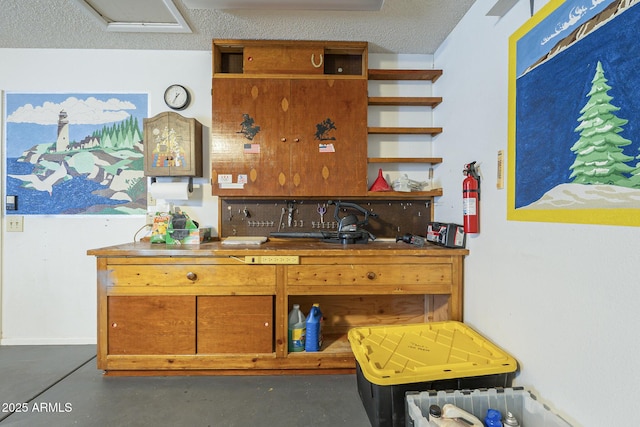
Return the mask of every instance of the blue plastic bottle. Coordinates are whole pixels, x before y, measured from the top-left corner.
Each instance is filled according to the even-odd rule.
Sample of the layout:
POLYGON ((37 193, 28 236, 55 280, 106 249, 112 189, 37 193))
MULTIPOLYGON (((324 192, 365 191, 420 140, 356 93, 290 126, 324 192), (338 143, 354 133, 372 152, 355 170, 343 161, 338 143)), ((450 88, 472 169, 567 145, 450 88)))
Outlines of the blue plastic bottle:
POLYGON ((320 350, 322 343, 322 313, 318 304, 314 304, 311 309, 306 319, 305 351, 310 352, 315 352, 320 350))
POLYGON ((484 421, 486 426, 489 427, 503 427, 502 418, 501 412, 495 409, 488 409, 487 414, 484 421))

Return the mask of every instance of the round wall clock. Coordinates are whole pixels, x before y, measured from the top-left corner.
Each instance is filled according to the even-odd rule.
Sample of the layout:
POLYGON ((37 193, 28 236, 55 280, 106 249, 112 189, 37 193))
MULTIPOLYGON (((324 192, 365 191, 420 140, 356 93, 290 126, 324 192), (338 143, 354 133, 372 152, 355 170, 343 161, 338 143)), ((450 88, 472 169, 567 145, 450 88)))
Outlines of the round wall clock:
POLYGON ((164 94, 164 98, 166 105, 170 108, 174 110, 182 110, 188 107, 190 103, 191 99, 190 93, 184 86, 177 84, 173 84, 166 89, 164 94))

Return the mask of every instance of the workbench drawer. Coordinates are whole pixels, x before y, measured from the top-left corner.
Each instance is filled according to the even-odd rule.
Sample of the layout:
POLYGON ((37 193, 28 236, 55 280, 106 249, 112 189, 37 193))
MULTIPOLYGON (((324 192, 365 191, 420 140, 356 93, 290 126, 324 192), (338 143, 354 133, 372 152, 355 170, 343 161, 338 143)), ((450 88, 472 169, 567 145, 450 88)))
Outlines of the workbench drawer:
POLYGON ((130 265, 110 265, 109 272, 109 286, 123 287, 159 287, 194 286, 225 288, 240 290, 248 289, 275 292, 276 283, 275 266, 270 265, 258 266, 232 265, 150 264, 140 265, 132 264, 130 265))
POLYGON ((447 263, 441 264, 360 264, 338 265, 317 265, 289 266, 287 270, 288 285, 292 286, 299 285, 317 285, 321 286, 336 285, 418 285, 451 284, 453 279, 452 265, 447 263))

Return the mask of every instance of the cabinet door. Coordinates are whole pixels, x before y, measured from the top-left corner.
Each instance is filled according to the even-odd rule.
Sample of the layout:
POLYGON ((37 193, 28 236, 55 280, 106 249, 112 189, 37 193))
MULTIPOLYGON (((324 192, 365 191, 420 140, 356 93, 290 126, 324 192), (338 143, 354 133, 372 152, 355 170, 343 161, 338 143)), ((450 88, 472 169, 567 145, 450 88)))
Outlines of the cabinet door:
POLYGON ((292 101, 290 122, 293 141, 291 145, 291 195, 338 196, 352 196, 365 195, 367 190, 367 84, 366 80, 348 79, 301 79, 292 81, 291 88, 291 97, 292 101))
POLYGON ((198 337, 197 342, 197 352, 201 354, 205 353, 273 353, 273 296, 203 296, 198 297, 197 320, 198 337))
POLYGON ((193 119, 187 118, 173 112, 165 112, 144 120, 144 149, 145 153, 144 170, 146 176, 202 176, 202 129, 200 123, 193 119))
POLYGON ((243 63, 243 70, 245 74, 324 74, 324 47, 320 44, 316 46, 310 45, 276 45, 268 44, 263 46, 245 46, 243 54, 244 58, 243 63))
POLYGON ((366 195, 367 183, 367 81, 358 79, 298 79, 213 79, 212 166, 213 194, 227 196, 359 196, 366 195), (246 183, 242 189, 224 189, 219 186, 220 175, 230 175, 233 183, 238 182, 238 175, 246 176, 246 183))
POLYGON ((212 184, 213 194, 250 196, 261 195, 288 196, 289 156, 289 146, 286 133, 289 104, 289 81, 273 79, 226 79, 213 79, 212 134, 212 184), (232 183, 237 183, 240 175, 246 177, 246 183, 242 189, 225 189, 219 187, 219 175, 231 175, 232 183))
POLYGON ((196 337, 195 332, 195 297, 191 296, 109 296, 108 301, 108 354, 123 355, 143 354, 147 355, 160 354, 195 354, 196 337))

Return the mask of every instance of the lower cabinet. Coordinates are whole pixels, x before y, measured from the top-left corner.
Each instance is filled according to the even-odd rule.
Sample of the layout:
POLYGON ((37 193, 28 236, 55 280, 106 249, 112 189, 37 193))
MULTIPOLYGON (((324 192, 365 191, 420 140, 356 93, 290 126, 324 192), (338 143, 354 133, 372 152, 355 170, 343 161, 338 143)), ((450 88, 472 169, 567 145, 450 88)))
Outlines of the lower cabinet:
POLYGON ((108 353, 116 355, 160 355, 177 354, 186 355, 214 353, 273 353, 273 298, 268 296, 112 296, 108 298, 108 353))
POLYGON ((273 298, 269 296, 204 296, 197 298, 197 353, 201 354, 214 353, 270 353, 274 351, 273 339, 274 335, 273 306, 273 298))
POLYGON ((128 244, 88 251, 97 258, 98 312, 98 348, 97 367, 109 375, 229 374, 284 373, 346 373, 355 371, 355 361, 347 336, 349 330, 355 327, 418 323, 442 320, 462 320, 462 298, 463 260, 466 250, 437 248, 428 249, 373 243, 367 245, 325 246, 310 250, 304 243, 283 247, 268 243, 257 249, 229 249, 215 242, 196 249, 178 251, 152 245, 128 244), (319 352, 287 352, 288 312, 297 303, 306 315, 314 303, 319 303, 323 314, 323 344, 319 352), (263 255, 296 255, 297 264, 247 264, 245 259, 263 255))
POLYGON ((196 350, 196 299, 191 296, 113 296, 108 298, 108 354, 122 355, 179 354, 194 354, 196 350))

